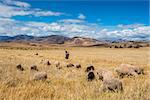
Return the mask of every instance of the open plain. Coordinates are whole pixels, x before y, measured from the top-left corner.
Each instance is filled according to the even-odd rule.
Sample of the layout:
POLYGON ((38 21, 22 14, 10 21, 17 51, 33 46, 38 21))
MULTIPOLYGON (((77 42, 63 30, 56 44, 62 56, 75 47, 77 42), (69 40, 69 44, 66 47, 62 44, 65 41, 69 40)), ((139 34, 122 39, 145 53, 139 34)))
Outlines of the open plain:
POLYGON ((149 47, 139 48, 138 49, 132 48, 122 48, 124 49, 116 48, 109 48, 87 47, 50 47, 47 49, 38 49, 36 48, 32 49, 26 48, 28 49, 18 48, 5 48, 1 47, 0 50, 0 100, 150 100, 150 77, 149 54, 149 47), (85 69, 86 69, 87 65, 92 64, 96 69, 103 68, 111 70, 115 76, 114 68, 118 66, 123 63, 128 64, 132 64, 137 66, 144 67, 145 75, 140 75, 136 77, 127 77, 120 80, 123 82, 123 87, 124 91, 116 93, 110 92, 102 92, 101 89, 102 82, 96 79, 92 81, 87 81, 85 69), (47 81, 34 81, 30 80, 30 74, 31 76, 30 67, 35 64, 40 71, 45 71, 48 75, 47 81), (81 64, 81 68, 76 68, 72 67, 70 68, 64 67, 65 63, 71 63, 75 64, 77 63, 81 64), (64 56, 64 50, 68 50, 70 54, 70 59, 65 61, 64 56), (16 69, 16 65, 21 64, 25 71, 20 71, 16 69), (55 62, 60 62, 61 68, 59 69, 55 67, 55 62), (44 61, 50 60, 51 65, 46 65, 44 61), (34 54, 38 53, 38 55, 34 54))

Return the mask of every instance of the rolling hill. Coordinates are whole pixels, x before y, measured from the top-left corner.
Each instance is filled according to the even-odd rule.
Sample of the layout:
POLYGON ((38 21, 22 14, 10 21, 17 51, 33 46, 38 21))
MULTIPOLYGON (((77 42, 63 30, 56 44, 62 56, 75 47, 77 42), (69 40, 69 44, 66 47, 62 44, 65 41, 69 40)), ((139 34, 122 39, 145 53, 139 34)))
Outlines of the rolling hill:
POLYGON ((0 36, 0 42, 15 42, 19 43, 17 42, 22 43, 33 43, 48 44, 62 44, 72 46, 89 46, 103 44, 104 42, 94 39, 90 38, 79 37, 75 37, 71 38, 63 36, 57 35, 43 36, 39 37, 24 35, 19 35, 11 37, 7 36, 0 36))

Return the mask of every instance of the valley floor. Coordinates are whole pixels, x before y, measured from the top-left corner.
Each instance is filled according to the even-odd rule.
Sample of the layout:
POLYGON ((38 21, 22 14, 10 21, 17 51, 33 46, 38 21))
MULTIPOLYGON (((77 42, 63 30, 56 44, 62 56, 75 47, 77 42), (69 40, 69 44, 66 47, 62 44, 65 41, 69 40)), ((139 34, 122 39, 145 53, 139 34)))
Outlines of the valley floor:
POLYGON ((53 48, 45 50, 41 50, 33 49, 35 50, 25 49, 26 50, 18 49, 6 49, 0 48, 0 100, 150 100, 150 66, 149 62, 150 52, 148 47, 136 49, 132 48, 131 49, 127 48, 123 49, 107 48, 101 48, 91 47, 87 48, 75 47, 70 47, 66 48, 62 47, 60 48, 53 48), (85 72, 86 66, 90 64, 94 65, 95 69, 104 68, 108 69, 114 72, 114 68, 118 66, 123 63, 137 65, 145 68, 145 75, 140 75, 136 77, 125 78, 121 79, 123 81, 124 93, 105 93, 101 92, 101 88, 102 82, 97 80, 90 82, 87 81, 85 72), (44 82, 34 81, 29 81, 30 71, 30 65, 36 65, 40 71, 46 71, 48 75, 48 79, 44 82), (52 62, 56 61, 63 62, 79 63, 83 66, 81 69, 71 68, 62 67, 62 69, 57 69, 52 62), (67 49, 70 53, 70 59, 66 61, 64 58, 64 50, 67 49), (17 64, 22 64, 26 71, 21 72, 15 69, 17 64), (48 66, 40 61, 47 59, 53 64, 48 66), (36 52, 40 55, 35 55, 36 52))

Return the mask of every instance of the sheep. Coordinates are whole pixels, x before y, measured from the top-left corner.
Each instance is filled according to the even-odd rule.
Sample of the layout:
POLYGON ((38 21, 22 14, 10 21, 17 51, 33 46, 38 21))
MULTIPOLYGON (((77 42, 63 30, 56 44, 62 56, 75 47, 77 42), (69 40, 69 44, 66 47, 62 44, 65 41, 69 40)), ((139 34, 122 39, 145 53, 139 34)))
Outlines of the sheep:
POLYGON ((55 61, 54 64, 55 65, 57 69, 62 69, 62 66, 59 61, 55 61))
POLYGON ((79 64, 75 64, 76 69, 77 68, 81 68, 81 65, 79 64))
POLYGON ((70 63, 66 65, 68 66, 66 67, 74 67, 74 64, 70 63))
POLYGON ((60 67, 60 62, 59 61, 55 61, 54 63, 56 67, 60 67))
POLYGON ((35 53, 35 55, 38 55, 38 53, 35 53))
POLYGON ((144 68, 137 66, 126 64, 122 65, 124 66, 128 66, 132 67, 133 70, 138 74, 144 74, 144 68))
POLYGON ((87 75, 88 82, 89 81, 91 81, 95 79, 95 75, 93 71, 89 71, 87 75))
POLYGON ((38 70, 36 65, 32 65, 30 68, 31 70, 38 71, 38 70))
POLYGON ((115 68, 115 70, 120 77, 123 78, 125 76, 137 76, 139 74, 144 74, 144 69, 139 67, 127 64, 121 64, 119 67, 115 68))
POLYGON ((65 51, 65 59, 69 59, 69 52, 67 51, 65 51))
POLYGON ((113 73, 111 71, 103 69, 98 69, 100 70, 97 70, 98 79, 103 81, 104 80, 112 78, 114 78, 113 73))
POLYGON ((88 72, 92 70, 94 70, 94 66, 93 65, 89 65, 89 67, 88 65, 85 71, 88 72))
POLYGON ((38 81, 39 80, 45 81, 47 78, 47 73, 45 72, 38 72, 34 73, 34 74, 32 78, 32 80, 38 81))
POLYGON ((119 48, 119 47, 115 45, 114 48, 119 48))
POLYGON ((103 86, 102 84, 102 89, 104 92, 109 91, 118 92, 119 91, 123 91, 123 88, 122 83, 119 79, 115 78, 112 72, 108 70, 102 69, 101 69, 97 71, 97 73, 99 80, 101 80, 103 83, 102 82, 103 86))
POLYGON ((121 81, 119 79, 115 78, 108 78, 110 79, 103 80, 102 88, 103 92, 109 91, 113 92, 117 92, 121 91, 122 93, 123 89, 123 85, 121 81))
POLYGON ((137 74, 132 68, 128 67, 122 67, 120 68, 116 68, 115 70, 121 79, 122 78, 125 76, 137 76, 137 74))
POLYGON ((97 74, 100 80, 102 80, 103 84, 102 87, 102 89, 104 92, 109 91, 118 92, 119 91, 123 91, 123 89, 122 82, 118 79, 114 77, 112 72, 108 70, 103 69, 99 69, 101 70, 97 71, 97 74))
POLYGON ((46 65, 51 65, 51 64, 48 59, 47 61, 46 59, 45 64, 46 65))
POLYGON ((51 65, 51 62, 49 60, 45 60, 43 59, 39 62, 42 64, 43 63, 45 65, 51 65))
POLYGON ((21 71, 24 71, 24 69, 21 64, 20 64, 16 66, 17 69, 21 71))

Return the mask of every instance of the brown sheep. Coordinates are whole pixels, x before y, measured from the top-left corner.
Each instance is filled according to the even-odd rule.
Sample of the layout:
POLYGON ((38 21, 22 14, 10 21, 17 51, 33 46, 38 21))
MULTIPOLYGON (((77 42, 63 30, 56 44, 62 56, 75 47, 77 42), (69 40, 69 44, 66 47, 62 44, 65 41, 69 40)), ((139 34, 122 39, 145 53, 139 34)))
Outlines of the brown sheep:
POLYGON ((103 81, 104 80, 114 78, 113 73, 110 71, 104 69, 100 69, 97 71, 98 79, 103 81))
POLYGON ((114 92, 123 91, 123 87, 122 83, 119 79, 115 78, 109 78, 111 79, 103 80, 103 84, 102 87, 103 85, 102 90, 105 92, 109 91, 114 92))
POLYGON ((74 64, 70 63, 66 65, 68 66, 66 67, 74 67, 74 64))
POLYGON ((17 69, 21 71, 24 71, 24 69, 21 64, 20 64, 16 66, 17 69))
POLYGON ((56 67, 60 67, 60 62, 59 61, 55 61, 54 63, 56 67))
POLYGON ((89 65, 89 67, 88 65, 85 71, 88 72, 94 70, 94 66, 93 65, 89 65))
POLYGON ((144 68, 137 66, 126 64, 123 65, 126 66, 124 65, 132 67, 134 71, 138 74, 144 74, 144 68))
POLYGON ((42 64, 44 60, 43 58, 40 62, 40 64, 42 64))
POLYGON ((123 89, 122 82, 116 78, 114 77, 112 72, 104 69, 101 69, 97 71, 97 74, 100 80, 102 80, 103 84, 102 86, 104 87, 102 87, 104 92, 109 91, 115 92, 122 91, 123 91, 123 89))
POLYGON ((139 74, 144 74, 144 69, 139 67, 127 64, 121 64, 119 67, 115 68, 115 70, 120 77, 123 78, 125 76, 137 76, 139 74))
POLYGON ((58 62, 60 61, 56 61, 55 60, 54 65, 57 67, 55 68, 62 69, 62 63, 58 62))
POLYGON ((45 81, 47 78, 47 73, 45 72, 38 72, 34 73, 34 74, 32 78, 32 80, 36 80, 36 81, 40 80, 45 81))

